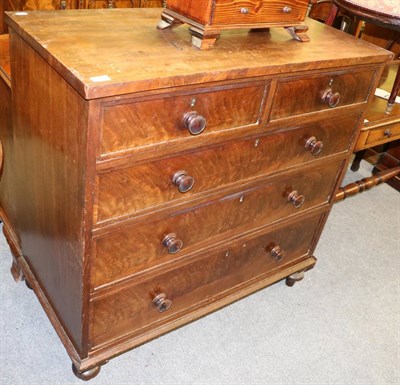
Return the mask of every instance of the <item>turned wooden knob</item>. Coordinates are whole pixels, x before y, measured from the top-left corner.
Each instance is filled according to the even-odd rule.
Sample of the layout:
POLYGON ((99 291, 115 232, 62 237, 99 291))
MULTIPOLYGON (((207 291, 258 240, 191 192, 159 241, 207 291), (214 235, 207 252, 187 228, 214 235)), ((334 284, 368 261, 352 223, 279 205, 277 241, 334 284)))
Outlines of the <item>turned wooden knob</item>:
POLYGON ((176 234, 175 233, 171 233, 167 235, 163 239, 162 243, 168 250, 169 254, 174 254, 180 251, 183 246, 183 244, 182 240, 178 239, 176 234))
POLYGON ((298 208, 302 206, 305 200, 305 197, 302 195, 296 190, 293 190, 288 196, 288 201, 292 203, 295 208, 298 208))
POLYGON ((329 107, 332 108, 336 107, 339 103, 341 98, 341 96, 339 92, 333 92, 333 90, 331 89, 327 89, 324 93, 322 99, 325 103, 326 102, 329 107))
POLYGON ((201 115, 196 112, 189 112, 184 115, 183 122, 184 125, 189 131, 192 135, 197 135, 201 133, 206 127, 207 122, 205 118, 201 115))
POLYGON ((311 152, 312 155, 318 155, 322 150, 323 146, 323 142, 318 140, 317 139, 315 136, 312 136, 305 141, 305 149, 311 152))
POLYGON ((168 310, 172 305, 172 301, 168 299, 166 294, 164 293, 160 293, 162 294, 159 294, 153 298, 153 304, 159 312, 163 312, 168 310))
POLYGON ((286 254, 285 250, 283 249, 278 245, 279 246, 275 246, 271 251, 271 254, 273 258, 274 258, 276 262, 281 262, 284 258, 286 254))
POLYGON ((188 191, 192 188, 194 184, 194 180, 186 171, 182 170, 181 170, 179 171, 178 171, 173 175, 172 180, 173 184, 177 186, 179 191, 179 192, 184 193, 188 191))

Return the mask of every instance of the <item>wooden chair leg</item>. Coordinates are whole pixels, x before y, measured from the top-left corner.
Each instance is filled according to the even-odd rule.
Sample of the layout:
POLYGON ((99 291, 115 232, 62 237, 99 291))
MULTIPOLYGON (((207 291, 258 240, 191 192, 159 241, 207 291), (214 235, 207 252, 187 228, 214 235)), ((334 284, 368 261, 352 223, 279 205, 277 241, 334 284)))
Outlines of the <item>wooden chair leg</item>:
POLYGON ((325 19, 325 24, 332 26, 336 17, 338 13, 339 9, 335 4, 332 4, 332 6, 329 14, 326 20, 325 19))
POLYGON ((385 113, 388 114, 390 114, 393 108, 395 101, 400 89, 400 64, 399 66, 395 80, 393 86, 391 93, 389 97, 385 113))

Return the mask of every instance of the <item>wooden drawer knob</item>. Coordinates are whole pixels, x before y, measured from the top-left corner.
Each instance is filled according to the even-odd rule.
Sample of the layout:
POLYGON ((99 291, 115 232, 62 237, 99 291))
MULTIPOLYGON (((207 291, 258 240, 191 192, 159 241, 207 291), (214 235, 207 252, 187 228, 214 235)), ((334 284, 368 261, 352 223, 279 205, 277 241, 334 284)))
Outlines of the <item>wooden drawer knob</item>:
POLYGON ((304 195, 298 194, 300 193, 296 190, 293 190, 288 196, 288 201, 292 203, 295 208, 299 208, 300 207, 304 204, 305 199, 304 195))
POLYGON ((385 137, 390 138, 392 135, 392 133, 390 129, 386 129, 384 132, 384 136, 387 136, 385 137))
POLYGON ((159 312, 164 312, 168 310, 172 305, 172 301, 168 299, 166 294, 164 293, 160 293, 162 294, 159 294, 153 298, 153 304, 159 312))
POLYGON ((178 239, 176 234, 175 233, 171 233, 167 235, 163 239, 162 243, 168 250, 169 254, 174 254, 180 251, 183 246, 183 244, 182 240, 178 239))
POLYGON ((284 258, 286 254, 285 250, 283 249, 278 245, 279 246, 275 246, 271 251, 271 254, 273 258, 274 258, 276 262, 281 262, 284 258))
POLYGON ((196 112, 189 112, 184 115, 183 121, 184 125, 189 131, 192 135, 197 135, 201 133, 206 127, 207 122, 205 118, 201 115, 196 112))
POLYGON ((179 191, 179 192, 184 193, 188 191, 192 188, 194 184, 194 180, 186 171, 182 170, 181 170, 179 171, 178 171, 173 175, 172 180, 173 184, 177 186, 179 191))
POLYGON ((311 152, 312 155, 318 155, 322 150, 323 146, 323 142, 318 140, 317 139, 315 136, 312 136, 305 141, 305 149, 311 152))
POLYGON ((339 103, 341 98, 341 96, 339 92, 335 92, 331 89, 327 89, 324 93, 323 97, 322 98, 323 101, 326 102, 329 107, 332 108, 336 107, 339 103))

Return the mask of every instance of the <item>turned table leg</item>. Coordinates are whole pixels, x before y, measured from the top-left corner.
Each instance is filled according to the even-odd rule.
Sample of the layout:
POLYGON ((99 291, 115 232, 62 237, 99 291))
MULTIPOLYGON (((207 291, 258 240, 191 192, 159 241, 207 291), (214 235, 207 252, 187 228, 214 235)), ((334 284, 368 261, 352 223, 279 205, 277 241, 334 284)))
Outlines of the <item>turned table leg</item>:
POLYGON ((351 170, 351 171, 355 172, 359 170, 361 161, 362 161, 366 152, 366 150, 363 150, 356 152, 355 156, 350 168, 351 170))
POLYGON ((386 114, 390 114, 392 112, 393 106, 395 103, 396 98, 400 90, 400 65, 392 88, 391 93, 388 100, 387 107, 385 112, 386 114))

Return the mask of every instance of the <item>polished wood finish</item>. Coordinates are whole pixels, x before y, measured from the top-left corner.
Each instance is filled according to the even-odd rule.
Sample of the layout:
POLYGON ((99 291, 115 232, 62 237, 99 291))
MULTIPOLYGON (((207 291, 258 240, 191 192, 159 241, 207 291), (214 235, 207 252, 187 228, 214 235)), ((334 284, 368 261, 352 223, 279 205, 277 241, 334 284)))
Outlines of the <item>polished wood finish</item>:
POLYGON ((369 177, 349 184, 343 187, 340 187, 337 192, 335 198, 335 202, 340 201, 346 199, 347 197, 355 195, 359 193, 370 189, 380 184, 388 181, 393 178, 397 177, 400 173, 400 166, 387 170, 383 171, 369 177))
POLYGON ((94 318, 94 325, 92 339, 94 348, 99 345, 112 343, 115 338, 127 337, 127 334, 136 334, 142 329, 150 325, 154 328, 172 318, 185 314, 193 307, 205 306, 221 295, 225 295, 238 289, 240 285, 248 285, 253 280, 269 275, 276 268, 292 263, 294 259, 305 258, 312 243, 315 231, 321 219, 321 215, 315 215, 308 219, 306 228, 302 221, 298 222, 279 230, 253 238, 231 243, 215 253, 205 253, 188 263, 184 263, 177 269, 170 269, 155 277, 106 297, 98 295, 92 303, 94 318), (155 309, 151 299, 157 294, 162 292, 166 293, 172 304, 171 308, 161 314, 155 309), (285 248, 287 257, 278 262, 271 254, 271 249, 278 244, 285 248))
POLYGON ((313 253, 350 158, 368 101, 390 54, 310 20, 310 43, 303 45, 293 43, 280 28, 254 34, 243 31, 228 32, 213 51, 195 51, 185 39, 187 30, 159 31, 155 27, 160 10, 113 9, 84 11, 42 12, 7 15, 11 39, 12 140, 2 137, 5 166, 9 158, 6 149, 10 142, 15 147, 14 175, 3 173, 1 185, 18 192, 12 197, 18 223, 4 222, 8 241, 18 232, 21 253, 16 253, 13 270, 29 282, 70 355, 76 376, 84 379, 96 374, 100 366, 114 356, 172 330, 289 276, 294 277, 316 265, 313 253), (341 103, 332 108, 326 102, 336 104, 324 92, 333 78, 332 90, 341 94, 341 103), (286 109, 283 102, 287 84, 298 84, 299 95, 288 92, 286 109), (360 90, 353 87, 358 73, 360 90), (291 99, 297 98, 300 108, 291 99))
POLYGON ((305 18, 309 0, 287 0, 283 2, 279 0, 244 1, 230 0, 203 1, 169 0, 161 16, 161 20, 157 27, 162 30, 176 27, 183 23, 189 24, 193 46, 203 50, 212 49, 222 30, 237 29, 267 29, 271 27, 285 27, 293 38, 300 41, 309 41, 307 34, 308 27, 303 22, 305 18))
POLYGON ((155 208, 167 208, 170 203, 181 203, 194 198, 201 199, 202 196, 219 191, 228 187, 239 186, 246 182, 255 180, 276 173, 276 170, 284 170, 341 152, 347 151, 350 140, 354 134, 355 124, 358 115, 350 114, 328 122, 312 122, 286 132, 259 135, 248 139, 234 141, 160 160, 100 173, 96 180, 96 204, 94 213, 95 221, 99 223, 124 215, 136 215, 155 208), (193 187, 186 193, 181 193, 173 182, 174 175, 184 168, 193 180, 193 187), (315 155, 310 150, 310 139, 317 138, 319 150, 315 155), (285 158, 279 156, 284 148, 286 152, 285 158), (140 180, 140 184, 132 182, 140 180))
POLYGON ((147 224, 141 223, 136 226, 102 237, 96 241, 96 256, 94 264, 94 274, 92 281, 94 286, 100 285, 124 278, 139 271, 166 263, 177 258, 182 258, 187 254, 192 253, 228 238, 236 233, 242 232, 251 226, 262 227, 280 219, 297 215, 301 212, 320 206, 327 202, 335 187, 329 182, 335 179, 339 164, 335 162, 321 169, 313 169, 296 175, 290 174, 288 178, 245 191, 232 192, 230 196, 225 196, 217 202, 196 207, 190 211, 147 224), (165 235, 171 230, 183 241, 183 246, 179 252, 172 256, 162 244, 165 235), (301 207, 295 207, 290 201, 289 196, 295 187, 305 199, 301 207), (145 249, 146 253, 141 252, 145 249))
POLYGON ((308 78, 303 77, 299 79, 280 82, 277 87, 276 96, 272 109, 271 116, 271 120, 281 119, 290 116, 328 109, 355 103, 366 103, 370 91, 371 81, 375 74, 373 70, 365 70, 367 71, 330 73, 329 76, 315 76, 308 78), (301 95, 301 97, 294 97, 294 95, 301 95), (288 95, 293 95, 293 97, 288 98, 288 95))
POLYGON ((11 100, 11 77, 9 47, 9 35, 0 35, 0 220, 4 222, 3 231, 5 234, 13 256, 13 262, 11 268, 12 277, 17 281, 23 280, 23 274, 17 262, 17 260, 22 254, 18 221, 18 213, 14 203, 15 197, 19 195, 19 191, 15 184, 6 182, 14 179, 16 153, 12 127, 11 100))
POLYGON ((165 1, 161 0, 0 0, 0 35, 7 32, 3 16, 5 11, 21 11, 44 10, 58 10, 81 9, 121 8, 160 8, 165 6, 165 1))
POLYGON ((136 149, 143 147, 180 140, 182 144, 187 140, 191 140, 193 135, 209 135, 221 130, 225 130, 250 125, 257 125, 261 118, 264 96, 268 89, 268 83, 258 82, 254 84, 248 84, 229 86, 195 90, 191 93, 180 95, 171 94, 162 96, 156 95, 152 98, 147 98, 143 100, 125 102, 120 104, 113 103, 104 107, 102 112, 103 118, 102 141, 99 156, 120 156, 120 152, 132 148, 136 149), (195 112, 197 116, 201 116, 205 119, 204 130, 194 134, 190 130, 185 123, 185 118, 190 112, 195 112), (135 130, 131 130, 134 125, 135 130))

